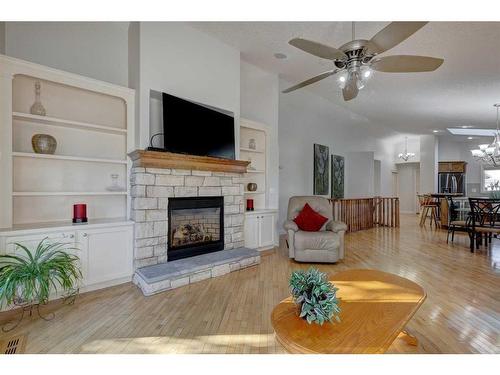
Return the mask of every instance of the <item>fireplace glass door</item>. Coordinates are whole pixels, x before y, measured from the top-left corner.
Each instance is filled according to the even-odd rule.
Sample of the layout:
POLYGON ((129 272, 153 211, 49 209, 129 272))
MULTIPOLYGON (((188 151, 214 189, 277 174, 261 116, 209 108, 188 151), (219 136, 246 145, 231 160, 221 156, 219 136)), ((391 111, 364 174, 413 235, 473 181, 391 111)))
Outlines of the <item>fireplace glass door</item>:
POLYGON ((224 238, 223 233, 224 229, 223 218, 223 201, 222 197, 197 197, 193 198, 169 198, 168 213, 168 261, 215 251, 222 250, 224 246, 224 238))

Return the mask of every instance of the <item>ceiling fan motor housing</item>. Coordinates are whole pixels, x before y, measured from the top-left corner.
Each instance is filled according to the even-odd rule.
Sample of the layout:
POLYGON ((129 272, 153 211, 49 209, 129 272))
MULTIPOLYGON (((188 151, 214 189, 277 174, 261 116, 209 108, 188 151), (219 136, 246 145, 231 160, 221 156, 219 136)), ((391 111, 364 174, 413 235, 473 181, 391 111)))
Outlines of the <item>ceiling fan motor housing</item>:
POLYGON ((340 47, 340 50, 344 52, 348 59, 340 60, 335 60, 334 64, 338 69, 349 68, 354 69, 361 66, 363 64, 367 64, 373 57, 373 55, 367 55, 367 51, 366 47, 369 43, 369 41, 360 39, 349 42, 340 47))

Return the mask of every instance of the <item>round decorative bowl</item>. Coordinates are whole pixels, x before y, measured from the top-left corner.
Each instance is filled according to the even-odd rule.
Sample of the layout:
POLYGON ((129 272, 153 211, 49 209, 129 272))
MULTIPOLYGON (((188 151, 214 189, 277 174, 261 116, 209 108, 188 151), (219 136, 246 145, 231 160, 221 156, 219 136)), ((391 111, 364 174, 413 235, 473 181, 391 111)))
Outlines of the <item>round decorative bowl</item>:
POLYGON ((257 185, 256 183, 248 183, 247 186, 248 191, 252 191, 252 192, 256 191, 258 186, 257 185))
POLYGON ((32 146, 35 153, 46 154, 54 154, 57 146, 57 141, 53 136, 46 134, 35 134, 32 138, 32 146))

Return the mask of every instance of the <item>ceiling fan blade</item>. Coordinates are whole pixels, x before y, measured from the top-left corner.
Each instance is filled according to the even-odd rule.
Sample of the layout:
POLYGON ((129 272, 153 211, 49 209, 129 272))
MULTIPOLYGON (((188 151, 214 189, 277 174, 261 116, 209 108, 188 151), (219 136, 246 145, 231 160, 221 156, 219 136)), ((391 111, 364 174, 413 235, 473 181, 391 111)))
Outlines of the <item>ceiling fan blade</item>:
POLYGON ((325 72, 318 75, 302 82, 297 84, 282 91, 282 93, 287 93, 298 89, 309 85, 319 81, 332 75, 336 73, 339 70, 332 70, 325 72))
POLYGON ((440 67, 444 61, 444 59, 424 56, 400 55, 395 55, 391 56, 388 56, 373 60, 371 66, 374 70, 382 72, 395 73, 426 72, 433 71, 440 67))
POLYGON ((392 22, 380 31, 370 40, 368 49, 372 52, 377 53, 381 53, 394 47, 412 35, 429 22, 392 22))
POLYGON ((343 89, 342 88, 343 97, 345 101, 349 101, 357 97, 359 90, 357 84, 357 80, 358 78, 356 74, 349 74, 345 85, 343 89))
POLYGON ((291 40, 290 39, 289 44, 306 52, 321 58, 332 60, 343 60, 348 57, 341 51, 335 48, 316 42, 300 38, 295 38, 291 40))

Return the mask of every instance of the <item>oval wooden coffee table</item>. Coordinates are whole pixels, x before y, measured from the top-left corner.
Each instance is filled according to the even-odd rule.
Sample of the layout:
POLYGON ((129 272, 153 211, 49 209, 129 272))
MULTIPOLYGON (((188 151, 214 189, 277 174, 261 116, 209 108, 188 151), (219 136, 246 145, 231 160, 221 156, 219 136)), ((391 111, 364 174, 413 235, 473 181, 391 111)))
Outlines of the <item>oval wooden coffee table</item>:
POLYGON ((384 353, 400 334, 406 335, 405 339, 411 344, 416 345, 416 339, 404 331, 405 326, 419 308, 426 298, 424 290, 417 284, 409 280, 396 275, 375 270, 359 269, 341 272, 335 275, 331 280, 338 289, 337 296, 340 300, 341 312, 340 316, 341 322, 325 323, 321 326, 314 324, 310 324, 297 316, 297 307, 290 297, 282 301, 274 308, 271 318, 277 339, 289 353, 320 353, 324 354, 337 353, 384 353))

